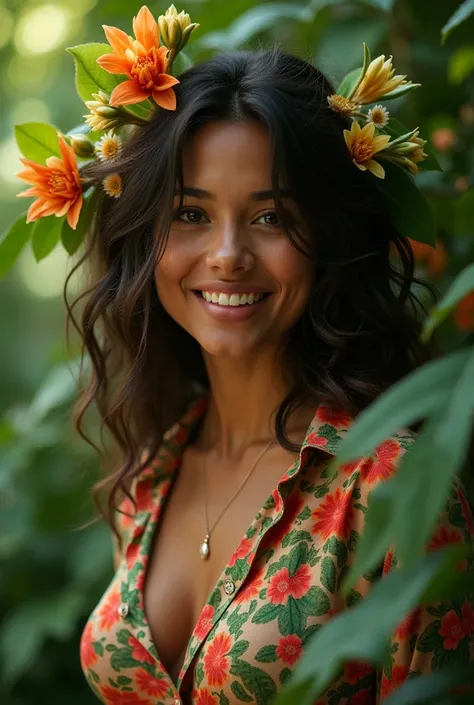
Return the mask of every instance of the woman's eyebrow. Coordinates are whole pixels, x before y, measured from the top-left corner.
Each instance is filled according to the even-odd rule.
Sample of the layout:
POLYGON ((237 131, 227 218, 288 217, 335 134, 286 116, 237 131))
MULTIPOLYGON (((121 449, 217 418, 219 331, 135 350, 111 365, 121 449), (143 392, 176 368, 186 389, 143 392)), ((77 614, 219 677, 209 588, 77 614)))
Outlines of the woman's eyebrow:
MULTIPOLYGON (((267 190, 265 191, 261 191, 253 193, 250 195, 251 200, 258 201, 275 200, 275 192, 271 190, 267 190)), ((280 189, 280 196, 283 198, 293 198, 291 191, 287 189, 280 189)))
MULTIPOLYGON (((193 197, 200 199, 204 199, 213 200, 215 197, 209 192, 205 190, 193 187, 183 187, 182 192, 183 195, 193 197)), ((181 190, 176 188, 175 196, 181 196, 181 190)))

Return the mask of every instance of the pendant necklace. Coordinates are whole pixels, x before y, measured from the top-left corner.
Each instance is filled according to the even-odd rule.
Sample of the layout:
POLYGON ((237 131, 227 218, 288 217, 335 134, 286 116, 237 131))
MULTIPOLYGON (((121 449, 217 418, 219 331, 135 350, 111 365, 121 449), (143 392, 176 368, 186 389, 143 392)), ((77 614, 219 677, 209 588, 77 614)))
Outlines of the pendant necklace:
POLYGON ((206 532, 204 539, 200 547, 200 555, 203 560, 207 560, 210 554, 210 534, 234 499, 243 487, 260 460, 273 443, 273 438, 269 442, 259 454, 237 490, 226 505, 210 530, 209 525, 207 508, 206 485, 205 457, 202 464, 202 476, 203 486, 204 506, 206 532))

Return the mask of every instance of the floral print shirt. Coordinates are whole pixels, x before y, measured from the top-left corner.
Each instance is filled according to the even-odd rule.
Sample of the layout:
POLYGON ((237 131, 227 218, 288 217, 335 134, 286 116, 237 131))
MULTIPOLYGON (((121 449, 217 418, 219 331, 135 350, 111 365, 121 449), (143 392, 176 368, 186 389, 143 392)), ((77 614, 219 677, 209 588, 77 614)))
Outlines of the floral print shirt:
MULTIPOLYGON (((182 419, 167 433, 158 459, 135 479, 132 490, 138 508, 133 518, 117 514, 124 545, 115 576, 84 628, 80 646, 82 668, 91 687, 105 705, 237 705, 243 703, 270 704, 300 659, 308 639, 334 614, 350 607, 368 593, 375 578, 391 570, 397 560, 389 551, 379 571, 361 578, 346 600, 341 597, 338 588, 352 563, 357 542, 364 525, 368 496, 373 487, 393 476, 399 460, 413 439, 411 432, 401 432, 383 442, 372 456, 343 466, 334 479, 329 476, 328 466, 352 420, 346 413, 323 406, 317 408, 296 463, 286 471, 251 523, 209 596, 188 643, 185 659, 176 685, 164 668, 152 640, 143 604, 144 578, 155 530, 168 497, 190 434, 204 413, 206 402, 202 397, 191 405, 182 419), (191 691, 183 692, 181 686, 190 667, 194 668, 191 691)), ((336 681, 330 686, 316 705, 377 705, 409 677, 434 671, 444 664, 468 664, 474 657, 474 608, 470 600, 455 600, 415 610, 399 625, 391 640, 391 663, 382 670, 363 663, 348 663, 336 681)), ((474 524, 463 489, 456 480, 427 550, 473 539, 474 524)), ((121 509, 133 515, 133 504, 126 498, 121 509)))

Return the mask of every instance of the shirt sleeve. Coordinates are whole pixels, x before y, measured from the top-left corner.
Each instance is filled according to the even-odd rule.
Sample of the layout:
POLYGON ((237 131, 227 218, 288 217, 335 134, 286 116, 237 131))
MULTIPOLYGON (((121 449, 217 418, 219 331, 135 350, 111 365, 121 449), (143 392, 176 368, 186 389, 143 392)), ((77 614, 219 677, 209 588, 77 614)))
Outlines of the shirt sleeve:
MULTIPOLYGON (((377 670, 377 704, 381 703, 409 678, 436 671, 446 667, 465 666, 474 662, 474 586, 469 596, 462 598, 455 598, 417 608, 399 624, 391 639, 390 650, 390 661, 385 667, 377 670)), ((464 543, 468 545, 468 557, 459 561, 458 570, 472 570, 473 566, 474 522, 464 489, 458 479, 453 484, 447 504, 440 516, 430 542, 427 547, 427 551, 440 550, 450 545, 464 543)), ((397 556, 390 550, 385 557, 382 574, 387 574, 397 566, 397 556)))

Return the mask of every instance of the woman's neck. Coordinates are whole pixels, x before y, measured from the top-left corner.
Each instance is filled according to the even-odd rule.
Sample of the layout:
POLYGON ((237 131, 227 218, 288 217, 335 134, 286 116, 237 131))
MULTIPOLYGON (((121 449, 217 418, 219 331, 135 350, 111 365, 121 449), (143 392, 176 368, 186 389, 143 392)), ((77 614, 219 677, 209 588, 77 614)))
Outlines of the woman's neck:
MULTIPOLYGON (((210 385, 209 406, 201 432, 201 440, 207 447, 215 449, 220 456, 227 459, 238 458, 250 445, 266 443, 274 434, 274 417, 279 406, 290 390, 291 380, 285 379, 275 360, 262 355, 245 360, 230 358, 211 358, 205 359, 210 385)), ((288 430, 297 442, 301 442, 315 408, 306 406, 300 408, 290 419, 288 430)))

